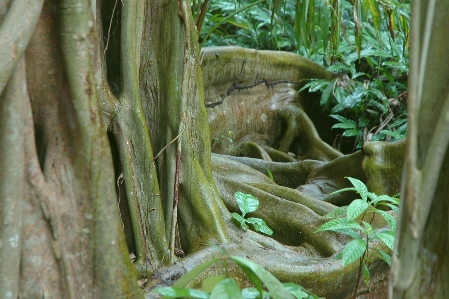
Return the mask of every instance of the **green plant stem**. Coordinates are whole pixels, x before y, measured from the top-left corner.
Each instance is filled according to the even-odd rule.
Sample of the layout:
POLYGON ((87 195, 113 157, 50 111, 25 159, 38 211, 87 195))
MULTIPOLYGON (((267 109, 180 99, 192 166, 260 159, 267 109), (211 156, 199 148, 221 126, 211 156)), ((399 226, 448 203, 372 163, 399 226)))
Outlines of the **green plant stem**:
POLYGON ((266 1, 267 0, 259 0, 244 7, 239 9, 223 19, 214 26, 206 35, 203 39, 200 45, 200 48, 202 48, 204 43, 208 38, 213 31, 222 24, 235 15, 253 6, 266 1))
POLYGON ((362 271, 363 263, 365 259, 367 253, 369 249, 369 238, 367 234, 366 239, 366 247, 365 251, 360 259, 360 263, 358 273, 357 281, 355 289, 353 295, 353 299, 357 298, 356 297, 358 288, 360 283, 362 271))

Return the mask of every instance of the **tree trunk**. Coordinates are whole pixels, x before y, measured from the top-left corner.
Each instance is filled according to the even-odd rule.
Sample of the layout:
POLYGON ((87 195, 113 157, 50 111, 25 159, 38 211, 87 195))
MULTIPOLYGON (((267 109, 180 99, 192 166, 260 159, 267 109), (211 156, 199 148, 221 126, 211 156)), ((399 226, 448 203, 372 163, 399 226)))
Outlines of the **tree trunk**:
POLYGON ((449 260, 447 256, 449 249, 449 183, 449 153, 448 149, 449 137, 449 72, 446 64, 441 62, 446 59, 449 42, 446 36, 448 31, 449 3, 445 1, 436 2, 423 0, 417 0, 412 2, 412 30, 410 58, 408 132, 405 168, 403 176, 401 210, 390 281, 389 298, 447 298, 449 294, 449 260))
MULTIPOLYGON (((244 255, 261 264, 282 280, 300 283, 329 298, 343 298, 352 293, 357 283, 358 264, 342 268, 341 261, 332 258, 349 240, 335 234, 313 232, 327 219, 323 216, 353 198, 332 198, 326 194, 347 185, 344 175, 354 175, 365 181, 366 165, 377 165, 386 161, 376 159, 379 148, 374 148, 366 158, 361 152, 345 156, 323 142, 297 97, 297 82, 303 79, 328 76, 324 69, 296 55, 229 49, 219 53, 207 52, 201 57, 188 1, 142 0, 129 1, 111 0, 95 1, 53 0, 41 1, 14 0, 0 2, 1 23, 0 32, 0 206, 3 220, 0 226, 0 293, 7 298, 141 298, 143 294, 138 285, 148 279, 147 289, 161 283, 169 283, 205 259, 222 254, 209 245, 216 244, 232 254, 244 255), (255 98, 251 91, 234 92, 216 112, 233 108, 237 126, 248 130, 239 135, 240 141, 234 154, 248 157, 211 155, 210 122, 214 139, 222 129, 207 118, 201 64, 204 57, 205 84, 211 83, 211 65, 221 82, 208 87, 207 105, 222 91, 226 92, 240 84, 247 85, 259 79, 286 81, 268 91, 258 88, 267 97, 255 98), (272 238, 249 231, 243 231, 231 221, 230 212, 238 209, 233 196, 236 191, 252 193, 262 202, 253 216, 264 218, 275 231, 272 238), (276 178, 274 183, 265 174, 267 168, 272 169, 276 178), (252 101, 231 100, 235 96, 244 96, 252 101), (274 99, 275 109, 266 103, 274 99), (250 114, 259 99, 261 104, 250 114), (270 123, 265 128, 259 121, 270 123), (254 152, 259 159, 251 159, 254 152)), ((373 284, 382 280, 388 266, 378 259, 372 259, 373 284)), ((375 219, 375 228, 387 225, 375 219)))

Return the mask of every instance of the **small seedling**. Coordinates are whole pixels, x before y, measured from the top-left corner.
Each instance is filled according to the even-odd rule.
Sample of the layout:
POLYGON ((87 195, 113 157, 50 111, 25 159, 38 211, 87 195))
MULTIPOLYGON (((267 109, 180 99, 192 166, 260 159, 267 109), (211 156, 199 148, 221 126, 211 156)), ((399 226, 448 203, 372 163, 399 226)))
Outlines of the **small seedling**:
MULTIPOLYGON (((364 283, 368 286, 370 279, 370 274, 368 268, 369 256, 368 252, 372 253, 391 265, 391 256, 383 250, 370 247, 370 242, 374 240, 379 240, 385 244, 390 250, 393 250, 396 226, 396 218, 387 212, 376 207, 381 206, 385 206, 398 213, 399 199, 385 195, 379 195, 369 192, 365 184, 359 180, 347 176, 354 187, 341 189, 329 195, 347 191, 355 191, 360 195, 361 199, 354 200, 349 206, 337 208, 325 217, 332 219, 319 227, 316 232, 325 231, 332 231, 350 236, 353 240, 348 243, 338 257, 342 259, 342 267, 358 260, 360 264, 359 273, 359 280, 361 276, 363 272, 364 283), (381 215, 389 225, 389 229, 375 229, 371 226, 371 222, 362 221, 366 212, 370 212, 381 215), (356 220, 361 216, 361 221, 356 220)), ((356 295, 357 288, 354 293, 356 295)))
POLYGON ((274 233, 262 219, 253 217, 245 218, 245 214, 253 212, 259 207, 259 202, 257 198, 250 194, 246 194, 241 192, 235 192, 234 196, 238 204, 239 208, 241 212, 241 215, 237 213, 232 213, 233 219, 238 222, 243 229, 246 230, 249 228, 248 225, 249 224, 253 226, 254 230, 271 236, 274 233))

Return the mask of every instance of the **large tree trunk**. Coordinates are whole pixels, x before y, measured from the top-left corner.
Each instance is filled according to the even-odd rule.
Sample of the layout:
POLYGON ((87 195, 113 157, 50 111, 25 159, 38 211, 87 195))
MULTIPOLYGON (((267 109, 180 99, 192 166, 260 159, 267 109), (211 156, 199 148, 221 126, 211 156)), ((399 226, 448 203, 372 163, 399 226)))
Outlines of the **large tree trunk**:
POLYGON ((130 263, 118 213, 111 154, 100 107, 101 89, 101 64, 92 11, 89 1, 35 1, 13 1, 9 3, 1 2, 0 11, 8 13, 2 19, 0 34, 0 67, 1 71, 0 94, 0 153, 0 202, 2 223, 0 227, 1 246, 0 267, 0 298, 131 298, 142 292, 136 287, 135 271, 130 263))
POLYGON ((448 149, 449 139, 449 73, 446 61, 449 42, 447 35, 449 31, 449 1, 438 1, 417 0, 412 2, 412 28, 409 87, 408 135, 405 168, 403 176, 401 211, 390 283, 390 298, 448 298, 449 294, 449 197, 449 153, 448 149))
MULTIPOLYGON (((322 141, 297 97, 296 89, 289 85, 280 85, 265 93, 270 97, 261 98, 255 114, 250 114, 251 102, 226 100, 235 113, 240 112, 235 125, 243 128, 237 154, 248 157, 212 156, 208 117, 205 105, 200 54, 190 9, 190 1, 51 0, 43 1, 14 0, 0 3, 1 22, 0 35, 0 204, 2 215, 0 253, 0 293, 7 298, 134 298, 143 297, 136 280, 152 277, 147 287, 170 282, 205 259, 219 255, 219 251, 209 249, 210 244, 218 244, 232 254, 242 254, 260 263, 282 280, 301 283, 329 298, 343 298, 352 293, 357 284, 358 265, 354 264, 344 268, 332 256, 341 250, 348 240, 332 233, 313 234, 326 219, 325 214, 352 198, 329 198, 327 194, 346 185, 344 174, 366 179, 362 166, 376 160, 378 148, 372 149, 365 158, 361 152, 343 156, 322 141), (235 191, 254 193, 262 203, 254 215, 266 220, 275 230, 272 238, 250 231, 244 232, 231 221, 230 212, 237 209, 233 195, 235 191), (265 174, 266 168, 272 169, 277 179, 273 183, 265 174), (254 133, 270 136, 257 140, 244 138, 254 133), (255 116, 254 123, 268 121, 270 126, 240 124, 252 122, 255 116), (254 151, 263 159, 250 159, 254 151), (277 101, 274 106, 267 105, 273 98, 277 101)), ((208 97, 237 84, 249 84, 262 76, 269 81, 297 81, 307 78, 328 76, 324 69, 296 55, 237 50, 223 50, 221 56, 210 51, 205 54, 204 73, 212 65, 222 81, 210 87, 208 97), (242 60, 247 61, 249 68, 242 68, 242 60), (217 60, 224 67, 213 66, 217 60)), ((387 268, 382 261, 373 259, 370 268, 373 272, 372 284, 380 283, 387 268)), ((236 93, 257 101, 252 93, 236 93)))

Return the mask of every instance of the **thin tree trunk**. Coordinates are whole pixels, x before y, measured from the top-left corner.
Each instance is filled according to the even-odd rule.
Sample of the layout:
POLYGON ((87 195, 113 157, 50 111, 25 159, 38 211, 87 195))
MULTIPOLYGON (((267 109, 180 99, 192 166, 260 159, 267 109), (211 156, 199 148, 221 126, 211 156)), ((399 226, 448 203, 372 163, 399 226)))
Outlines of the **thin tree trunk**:
POLYGON ((407 150, 402 190, 401 212, 392 269, 389 294, 390 298, 449 298, 449 260, 447 256, 449 249, 449 153, 448 149, 449 139, 449 72, 446 63, 441 62, 447 59, 449 23, 449 1, 438 1, 415 0, 412 4, 412 29, 409 86, 409 112, 407 150))

